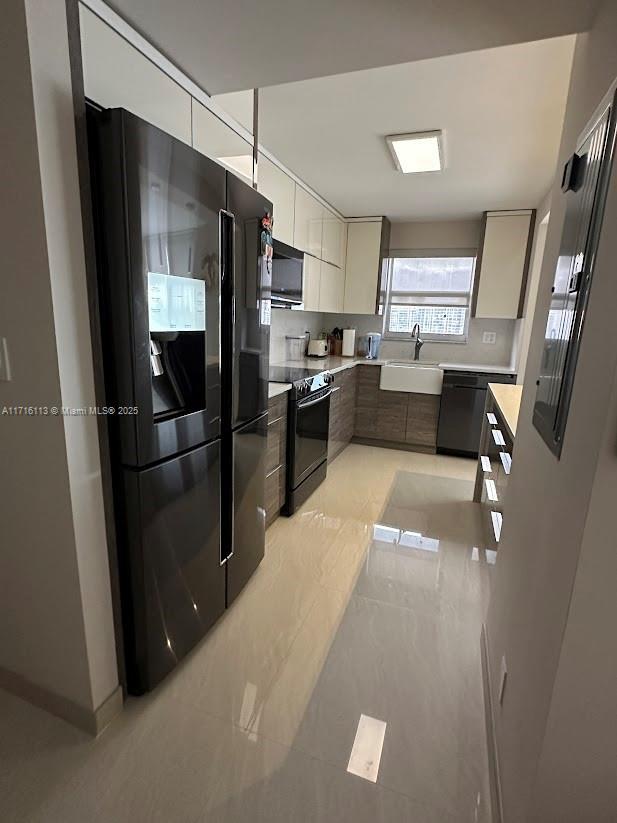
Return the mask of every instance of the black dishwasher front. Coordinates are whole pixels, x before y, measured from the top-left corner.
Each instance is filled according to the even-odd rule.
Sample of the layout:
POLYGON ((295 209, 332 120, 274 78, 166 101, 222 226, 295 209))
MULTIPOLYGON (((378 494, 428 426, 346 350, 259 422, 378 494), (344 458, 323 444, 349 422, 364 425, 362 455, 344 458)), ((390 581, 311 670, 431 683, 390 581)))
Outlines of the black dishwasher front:
POLYGON ((477 457, 481 434, 488 383, 516 383, 516 375, 512 374, 446 370, 444 373, 437 438, 437 452, 472 457, 477 457))

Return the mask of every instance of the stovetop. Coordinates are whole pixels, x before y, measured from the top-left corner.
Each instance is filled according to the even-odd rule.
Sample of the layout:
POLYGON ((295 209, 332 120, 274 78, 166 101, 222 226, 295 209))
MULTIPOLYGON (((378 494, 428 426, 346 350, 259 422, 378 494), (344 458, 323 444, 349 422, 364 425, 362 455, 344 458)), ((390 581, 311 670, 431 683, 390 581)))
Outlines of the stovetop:
POLYGON ((269 378, 270 382, 283 383, 290 383, 294 384, 304 379, 314 377, 319 374, 323 374, 319 370, 311 369, 301 366, 296 367, 284 366, 270 366, 269 371, 269 378))

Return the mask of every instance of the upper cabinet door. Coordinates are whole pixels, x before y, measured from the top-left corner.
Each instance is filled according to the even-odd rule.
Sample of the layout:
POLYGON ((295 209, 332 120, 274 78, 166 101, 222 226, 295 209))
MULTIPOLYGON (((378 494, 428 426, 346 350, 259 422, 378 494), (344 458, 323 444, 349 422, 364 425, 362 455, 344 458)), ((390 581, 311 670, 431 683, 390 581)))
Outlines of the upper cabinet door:
POLYGON ((303 308, 307 311, 320 311, 320 306, 321 269, 324 264, 316 258, 305 254, 304 258, 303 277, 303 308))
POLYGON ((293 246, 314 256, 321 259, 322 255, 322 228, 323 224, 322 205, 300 186, 296 184, 295 191, 295 210, 294 239, 293 246))
POLYGON ((192 103, 193 107, 192 125, 193 137, 193 147, 198 151, 219 163, 244 182, 252 186, 253 178, 253 152, 252 145, 208 109, 197 101, 193 99, 192 103))
POLYGON ((273 203, 274 213, 273 237, 293 247, 294 241, 295 181, 277 166, 260 153, 258 164, 258 190, 273 203))
POLYGON ((376 308, 381 256, 382 220, 369 222, 352 222, 348 224, 347 250, 344 301, 344 313, 365 314, 376 314, 376 308))
POLYGON ((535 212, 531 210, 518 211, 490 212, 485 214, 484 236, 478 256, 475 278, 472 316, 482 318, 496 318, 515 319, 522 316, 535 218, 535 212))
POLYGON ((105 108, 124 108, 186 143, 191 145, 191 96, 162 71, 99 18, 80 4, 81 40, 85 93, 87 97, 105 108))
POLYGON ((344 223, 328 209, 324 208, 322 212, 323 226, 322 259, 330 263, 339 267, 343 265, 343 245, 344 223))
POLYGON ((321 312, 342 313, 344 304, 345 276, 343 269, 325 262, 321 262, 321 271, 319 301, 319 309, 321 312))

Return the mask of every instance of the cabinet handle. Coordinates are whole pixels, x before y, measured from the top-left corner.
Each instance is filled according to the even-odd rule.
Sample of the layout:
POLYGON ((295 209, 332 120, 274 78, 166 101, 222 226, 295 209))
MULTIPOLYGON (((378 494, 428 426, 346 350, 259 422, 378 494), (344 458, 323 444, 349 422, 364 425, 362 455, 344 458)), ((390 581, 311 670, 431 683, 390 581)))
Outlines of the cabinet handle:
POLYGON ((495 444, 499 446, 505 446, 505 440, 502 433, 499 429, 494 429, 491 431, 495 444))
POLYGON ((268 479, 277 472, 281 470, 283 468, 283 464, 280 464, 266 474, 265 478, 266 480, 268 479))
POLYGON ((492 502, 498 502, 498 499, 495 482, 491 479, 485 479, 485 485, 488 499, 492 502))
POLYGON ((500 458, 506 475, 510 474, 512 462, 512 456, 507 452, 500 452, 500 458))
POLYGON ((285 418, 285 415, 282 415, 278 417, 271 421, 268 421, 268 427, 275 424, 279 422, 285 418))
POLYGON ((496 542, 498 543, 500 539, 503 518, 501 513, 496 511, 491 511, 491 517, 493 530, 496 542))

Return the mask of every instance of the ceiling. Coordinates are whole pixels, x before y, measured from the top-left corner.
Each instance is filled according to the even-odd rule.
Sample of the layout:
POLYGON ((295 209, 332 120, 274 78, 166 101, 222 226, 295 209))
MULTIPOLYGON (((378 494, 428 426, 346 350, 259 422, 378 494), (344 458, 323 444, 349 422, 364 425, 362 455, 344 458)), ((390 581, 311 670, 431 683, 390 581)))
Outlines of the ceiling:
POLYGON ((210 94, 253 88, 312 78, 557 36, 588 30, 600 0, 561 0, 549 4, 531 0, 504 2, 496 0, 330 0, 227 0, 220 2, 208 0, 107 0, 112 7, 210 94))
POLYGON ((395 220, 459 219, 477 217, 485 210, 536 207, 547 192, 554 177, 564 113, 575 38, 569 36, 271 87, 259 91, 259 143, 346 216, 384 214, 395 220), (404 175, 396 171, 384 135, 437 129, 444 130, 446 169, 439 173, 404 175))

